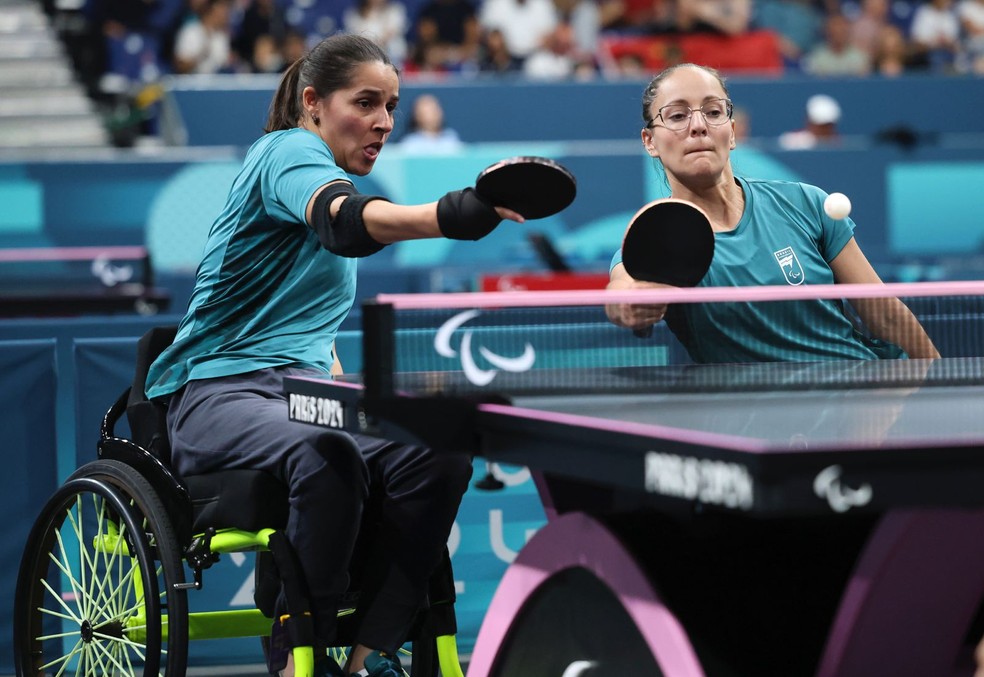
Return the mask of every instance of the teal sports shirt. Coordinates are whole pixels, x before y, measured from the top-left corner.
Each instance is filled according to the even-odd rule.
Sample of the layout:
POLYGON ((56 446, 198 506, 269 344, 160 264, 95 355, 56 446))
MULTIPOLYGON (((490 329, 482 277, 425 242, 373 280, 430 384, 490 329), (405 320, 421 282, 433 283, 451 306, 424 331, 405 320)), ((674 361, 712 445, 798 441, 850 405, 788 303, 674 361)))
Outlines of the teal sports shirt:
MULTIPOLYGON (((855 224, 851 219, 833 220, 826 215, 822 207, 827 194, 813 185, 793 182, 737 178, 746 198, 743 216, 733 231, 715 233, 715 250, 712 264, 699 286, 736 286, 831 284, 835 282, 830 264, 853 237, 855 224)), ((819 300, 806 302, 677 304, 670 307, 665 318, 670 328, 694 361, 700 363, 723 363, 897 358, 905 355, 897 346, 867 337, 856 328, 839 301, 819 300)), ((622 261, 620 248, 612 258, 612 268, 622 261)))
POLYGON ((338 167, 328 146, 314 134, 300 128, 268 133, 252 145, 230 190, 226 205, 211 227, 187 312, 181 321, 176 340, 152 365, 147 380, 148 398, 168 396, 181 388, 187 381, 233 375, 270 367, 303 366, 329 372, 332 363, 331 348, 339 327, 355 300, 357 259, 337 256, 322 247, 314 230, 306 224, 305 212, 308 202, 319 187, 348 176, 338 167))

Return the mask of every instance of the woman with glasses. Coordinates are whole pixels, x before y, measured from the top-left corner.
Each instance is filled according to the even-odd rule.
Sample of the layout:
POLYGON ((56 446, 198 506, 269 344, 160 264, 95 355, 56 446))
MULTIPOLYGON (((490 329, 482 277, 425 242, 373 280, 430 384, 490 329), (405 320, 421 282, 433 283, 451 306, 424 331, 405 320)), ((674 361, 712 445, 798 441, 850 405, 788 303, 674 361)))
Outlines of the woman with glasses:
MULTIPOLYGON (((854 239, 852 219, 832 219, 824 213, 825 192, 815 186, 794 182, 758 180, 735 175, 729 158, 736 145, 732 103, 723 78, 713 69, 693 64, 680 64, 664 70, 651 81, 643 94, 641 139, 647 152, 664 170, 673 198, 691 202, 707 214, 716 238, 713 262, 699 286, 743 286, 881 282, 854 239)), ((865 299, 852 302, 871 337, 857 330, 838 302, 825 301, 791 304, 682 304, 671 306, 612 304, 606 310, 612 323, 634 329, 643 329, 666 317, 669 326, 696 362, 809 361, 821 359, 872 359, 898 357, 938 357, 937 351, 910 311, 896 299, 865 299)), ((609 289, 645 288, 659 285, 634 280, 623 267, 621 249, 613 257, 609 289)))

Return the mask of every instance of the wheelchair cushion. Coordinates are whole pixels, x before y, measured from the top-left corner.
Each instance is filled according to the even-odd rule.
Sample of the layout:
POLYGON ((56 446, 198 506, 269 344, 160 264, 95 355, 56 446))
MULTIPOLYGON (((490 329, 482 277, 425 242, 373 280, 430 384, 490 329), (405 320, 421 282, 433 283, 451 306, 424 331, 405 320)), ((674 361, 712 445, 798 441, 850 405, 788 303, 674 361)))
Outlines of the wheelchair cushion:
POLYGON ((236 469, 184 477, 192 501, 194 516, 193 529, 196 534, 210 527, 217 529, 234 528, 250 531, 256 531, 266 528, 281 529, 286 526, 288 511, 288 491, 286 485, 272 475, 263 471, 246 469, 236 469))

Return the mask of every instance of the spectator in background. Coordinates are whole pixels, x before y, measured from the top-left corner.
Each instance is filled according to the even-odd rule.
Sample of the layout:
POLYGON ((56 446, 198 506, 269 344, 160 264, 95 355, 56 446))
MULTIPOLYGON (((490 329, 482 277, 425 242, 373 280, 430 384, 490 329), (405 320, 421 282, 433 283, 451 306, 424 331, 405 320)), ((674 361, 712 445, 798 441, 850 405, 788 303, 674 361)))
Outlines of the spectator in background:
POLYGON ((280 72, 284 58, 280 57, 281 65, 275 65, 275 52, 279 52, 288 29, 283 9, 275 0, 251 0, 243 13, 241 20, 232 38, 231 45, 241 62, 250 66, 250 70, 257 72, 280 72), (277 48, 271 51, 271 43, 277 48))
POLYGON ((498 75, 507 75, 521 73, 523 68, 522 60, 512 55, 506 46, 504 36, 499 29, 495 29, 484 32, 479 52, 478 62, 479 72, 498 75))
POLYGON ((174 50, 174 69, 177 74, 211 74, 228 71, 232 68, 231 28, 231 0, 203 0, 197 10, 196 17, 184 24, 177 33, 174 50))
POLYGON ((806 119, 805 128, 781 134, 778 140, 781 147, 788 150, 802 150, 814 148, 819 145, 827 144, 837 141, 839 137, 838 125, 841 115, 841 108, 837 101, 828 95, 819 94, 809 97, 806 106, 806 119))
POLYGON ((282 49, 283 57, 285 62, 288 66, 304 56, 307 51, 307 42, 305 36, 301 33, 295 30, 288 30, 283 42, 282 49))
POLYGON ((671 31, 673 23, 673 0, 600 0, 600 25, 603 30, 611 30, 629 33, 659 34, 671 31))
POLYGON ((602 11, 601 6, 597 0, 554 0, 554 4, 561 21, 570 24, 577 49, 583 54, 596 54, 598 47, 598 43, 602 25, 602 11))
POLYGON ((548 35, 555 29, 559 22, 558 14, 552 0, 485 0, 479 14, 479 22, 484 30, 498 29, 502 32, 507 48, 513 56, 524 60, 543 45, 548 35))
POLYGON ((96 3, 93 9, 101 23, 105 36, 119 39, 131 31, 142 32, 152 30, 151 17, 158 4, 157 0, 105 0, 100 3, 96 3))
MULTIPOLYGON (((122 76, 129 81, 155 82, 162 74, 170 69, 173 38, 184 16, 184 3, 164 2, 160 0, 103 0, 97 3, 87 2, 94 26, 100 26, 104 39, 78 50, 75 62, 80 75, 86 85, 93 85, 108 73, 122 76)), ((106 92, 104 79, 99 85, 99 89, 106 92)), ((115 87, 110 86, 108 91, 115 91, 115 87)))
POLYGON ((739 35, 748 31, 751 14, 751 0, 677 0, 674 25, 677 32, 684 33, 709 32, 727 35, 739 35))
POLYGON ((633 78, 641 78, 648 77, 649 73, 645 65, 643 58, 639 54, 632 52, 627 52, 619 56, 614 65, 614 70, 610 71, 606 68, 605 73, 606 77, 633 78))
POLYGON ((444 110, 438 98, 432 95, 424 94, 416 98, 413 104, 407 133, 400 142, 399 146, 406 152, 421 154, 436 154, 453 153, 462 149, 463 144, 457 132, 453 129, 445 126, 444 110))
POLYGON ((416 43, 411 48, 409 57, 404 63, 403 72, 408 75, 421 75, 442 77, 463 65, 461 64, 450 63, 444 58, 446 53, 438 46, 431 43, 416 43))
POLYGON ((908 69, 909 53, 908 44, 901 29, 891 23, 881 27, 872 57, 872 69, 875 74, 887 77, 895 77, 904 73, 908 69))
POLYGON ((825 41, 815 47, 803 58, 803 70, 812 75, 823 76, 863 76, 868 74, 871 68, 869 55, 851 43, 851 23, 843 14, 833 14, 827 17, 825 28, 825 41))
POLYGON ((409 27, 406 6, 398 0, 356 0, 354 5, 346 9, 343 14, 342 27, 345 32, 370 38, 384 49, 397 64, 401 64, 407 59, 408 53, 406 34, 409 27))
POLYGON ((578 68, 580 60, 580 54, 575 43, 573 29, 569 23, 561 22, 552 31, 545 36, 543 44, 528 56, 523 63, 523 73, 531 79, 550 80, 561 80, 573 78, 578 68))
POLYGON ((283 52, 280 45, 272 34, 259 34, 253 42, 252 56, 249 61, 251 71, 255 73, 278 73, 283 71, 287 65, 284 59, 283 52))
POLYGON ((801 59, 819 44, 822 39, 823 28, 825 17, 819 6, 810 0, 756 0, 753 6, 752 27, 773 32, 779 36, 779 45, 786 69, 800 69, 801 59))
POLYGON ((950 71, 954 69, 956 58, 960 49, 960 24, 953 6, 953 0, 931 0, 919 6, 914 14, 910 28, 910 41, 914 49, 917 66, 940 72, 950 71))
POLYGON ((961 0, 957 7, 957 13, 964 34, 963 45, 967 61, 967 70, 978 75, 984 75, 984 0, 961 0))
POLYGON ((851 42, 872 58, 880 40, 881 29, 886 25, 890 25, 889 10, 889 0, 861 0, 860 13, 850 24, 851 42))
POLYGON ((480 31, 475 6, 468 0, 429 0, 421 8, 417 15, 414 33, 414 51, 418 62, 438 65, 453 70, 458 70, 466 63, 476 59, 480 40, 480 31))

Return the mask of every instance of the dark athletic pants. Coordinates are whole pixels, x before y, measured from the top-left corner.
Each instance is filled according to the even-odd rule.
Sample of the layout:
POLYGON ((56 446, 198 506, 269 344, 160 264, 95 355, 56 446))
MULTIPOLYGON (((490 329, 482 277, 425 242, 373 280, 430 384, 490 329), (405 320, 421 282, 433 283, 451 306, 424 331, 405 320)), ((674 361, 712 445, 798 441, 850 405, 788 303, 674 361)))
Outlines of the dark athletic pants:
POLYGON ((472 473, 471 459, 465 455, 437 454, 425 448, 398 444, 360 435, 355 436, 289 420, 282 378, 288 375, 312 375, 311 371, 289 368, 259 370, 241 375, 191 382, 171 399, 167 415, 174 466, 181 475, 198 475, 221 469, 247 468, 264 470, 281 479, 289 488, 290 509, 286 534, 298 556, 312 597, 316 636, 327 643, 333 637, 340 597, 348 587, 350 560, 370 494, 373 511, 380 518, 376 540, 366 549, 370 554, 363 590, 373 592, 356 640, 372 648, 394 652, 405 641, 407 630, 425 595, 429 577, 439 563, 461 499, 472 473))

